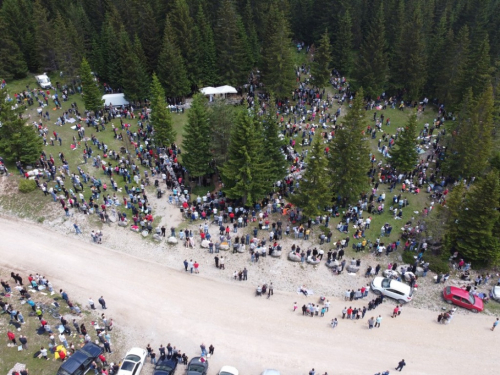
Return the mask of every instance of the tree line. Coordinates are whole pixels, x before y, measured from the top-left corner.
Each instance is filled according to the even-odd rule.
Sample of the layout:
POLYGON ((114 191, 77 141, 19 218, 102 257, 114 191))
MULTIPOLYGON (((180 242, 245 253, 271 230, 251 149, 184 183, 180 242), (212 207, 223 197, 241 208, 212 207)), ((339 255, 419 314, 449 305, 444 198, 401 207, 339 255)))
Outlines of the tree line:
MULTIPOLYGON (((142 100, 148 96, 151 76, 155 71, 168 97, 186 96, 201 87, 221 84, 240 85, 247 83, 250 71, 258 69, 264 84, 279 97, 288 96, 295 80, 291 41, 304 42, 306 46, 318 46, 327 42, 332 46, 327 55, 332 61, 327 68, 334 68, 350 79, 354 88, 363 87, 367 97, 376 98, 384 92, 403 94, 407 100, 419 100, 424 94, 437 99, 451 109, 456 109, 470 86, 475 95, 480 94, 488 77, 499 77, 500 35, 500 0, 282 0, 212 0, 67 0, 2 0, 0 12, 0 30, 3 36, 0 46, 0 75, 9 78, 21 78, 29 72, 60 70, 70 77, 76 76, 83 56, 102 81, 125 92, 131 100, 142 100)), ((317 83, 325 82, 319 71, 317 75, 317 83)))

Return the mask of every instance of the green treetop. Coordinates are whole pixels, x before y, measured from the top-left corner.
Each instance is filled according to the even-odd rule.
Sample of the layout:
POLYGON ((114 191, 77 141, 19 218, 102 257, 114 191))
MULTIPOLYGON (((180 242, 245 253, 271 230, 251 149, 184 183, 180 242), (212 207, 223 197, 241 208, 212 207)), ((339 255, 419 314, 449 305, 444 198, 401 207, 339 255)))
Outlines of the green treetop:
POLYGON ((182 156, 183 163, 188 172, 190 177, 198 177, 201 184, 201 178, 213 171, 209 164, 212 159, 211 148, 211 131, 207 113, 206 100, 202 94, 196 94, 193 99, 191 106, 188 113, 188 121, 184 129, 183 149, 182 156))
POLYGON ((290 198, 291 202, 301 209, 306 217, 312 218, 323 214, 324 209, 331 201, 332 197, 330 181, 328 174, 328 162, 325 156, 324 146, 321 141, 321 137, 317 136, 313 142, 312 149, 307 158, 307 167, 303 176, 299 183, 299 189, 290 198))
POLYGON ((412 112, 405 127, 399 135, 391 154, 391 164, 399 170, 397 171, 405 172, 409 172, 414 169, 419 157, 417 149, 417 116, 415 112, 412 112))
POLYGON ((365 110, 363 104, 363 89, 361 88, 356 94, 351 107, 342 121, 341 128, 337 130, 333 141, 329 159, 329 168, 331 172, 333 191, 338 195, 351 201, 356 201, 361 193, 366 191, 369 186, 369 180, 367 174, 370 166, 369 155, 369 146, 364 134, 366 128, 365 115, 365 110))
POLYGON ((312 73, 314 85, 319 88, 325 87, 329 83, 330 75, 330 66, 332 59, 332 50, 330 42, 330 37, 327 29, 323 34, 318 47, 315 52, 314 57, 314 61, 312 65, 312 73))
POLYGON ((83 89, 83 99, 86 109, 94 112, 95 113, 103 108, 104 102, 102 98, 102 94, 94 80, 94 76, 92 75, 90 66, 85 58, 83 58, 81 63, 80 70, 80 76, 83 89))

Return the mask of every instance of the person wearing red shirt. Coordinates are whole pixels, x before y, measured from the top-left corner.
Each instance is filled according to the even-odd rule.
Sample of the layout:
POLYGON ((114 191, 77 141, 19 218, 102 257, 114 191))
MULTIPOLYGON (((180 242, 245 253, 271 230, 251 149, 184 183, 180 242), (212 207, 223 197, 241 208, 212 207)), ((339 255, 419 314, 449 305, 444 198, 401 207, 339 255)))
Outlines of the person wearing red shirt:
POLYGON ((15 345, 17 345, 15 336, 13 332, 9 331, 7 332, 8 340, 10 341, 15 345))
POLYGON ((199 272, 199 264, 196 260, 193 265, 194 267, 195 273, 198 274, 199 272))
POLYGON ((61 360, 61 361, 65 362, 64 361, 66 358, 66 353, 62 350, 61 349, 58 353, 59 357, 61 360))

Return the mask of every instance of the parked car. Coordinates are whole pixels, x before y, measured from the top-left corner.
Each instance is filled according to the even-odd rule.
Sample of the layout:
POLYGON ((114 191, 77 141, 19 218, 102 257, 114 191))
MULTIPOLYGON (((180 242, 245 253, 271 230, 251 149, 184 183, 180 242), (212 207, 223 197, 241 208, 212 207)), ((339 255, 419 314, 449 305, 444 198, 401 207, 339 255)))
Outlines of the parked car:
POLYGON ((500 286, 494 286, 490 293, 490 298, 495 300, 499 302, 500 302, 500 286))
POLYGON ((383 294, 383 295, 397 300, 399 304, 404 304, 411 301, 413 294, 413 290, 410 286, 406 284, 393 279, 386 278, 382 277, 375 277, 371 284, 371 288, 374 293, 378 295, 383 294))
POLYGON ((223 366, 219 372, 218 375, 239 375, 239 371, 234 367, 230 366, 223 366))
POLYGON ((167 359, 162 360, 158 361, 155 367, 153 375, 173 375, 175 372, 178 362, 177 360, 167 359))
POLYGON ((206 375, 208 370, 208 362, 205 358, 199 357, 195 357, 189 361, 187 368, 187 375, 206 375))
POLYGON ((261 375, 280 375, 280 372, 277 370, 271 369, 267 369, 263 371, 261 375))
POLYGON ((73 354, 64 362, 63 362, 58 371, 56 375, 83 375, 87 373, 91 364, 103 351, 101 347, 91 342, 89 342, 82 348, 78 350, 73 354))
POLYGON ((452 286, 448 286, 443 289, 443 297, 447 303, 456 305, 470 310, 475 313, 483 311, 484 307, 483 302, 480 298, 476 297, 471 293, 463 289, 452 286))
POLYGON ((35 77, 37 82, 42 89, 50 88, 52 86, 50 80, 48 76, 44 73, 45 74, 39 75, 35 77))
POLYGON ((131 348, 127 353, 123 360, 117 375, 139 375, 141 371, 145 361, 147 353, 145 349, 139 348, 131 348))

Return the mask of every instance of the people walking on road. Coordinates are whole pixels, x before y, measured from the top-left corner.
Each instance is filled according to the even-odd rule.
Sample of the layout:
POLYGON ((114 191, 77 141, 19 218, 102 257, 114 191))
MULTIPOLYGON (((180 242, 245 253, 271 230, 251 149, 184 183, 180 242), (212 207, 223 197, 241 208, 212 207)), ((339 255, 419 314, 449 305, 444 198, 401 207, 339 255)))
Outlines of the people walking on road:
POLYGON ((100 304, 102 308, 103 309, 107 309, 105 299, 104 301, 103 296, 101 296, 98 300, 98 301, 100 304))
POLYGON ((398 365, 395 369, 400 371, 401 373, 401 371, 406 364, 404 359, 402 359, 398 364, 398 365))
POLYGON ((494 322, 492 327, 491 330, 492 331, 494 331, 497 325, 499 324, 500 318, 497 318, 495 322, 494 322))

